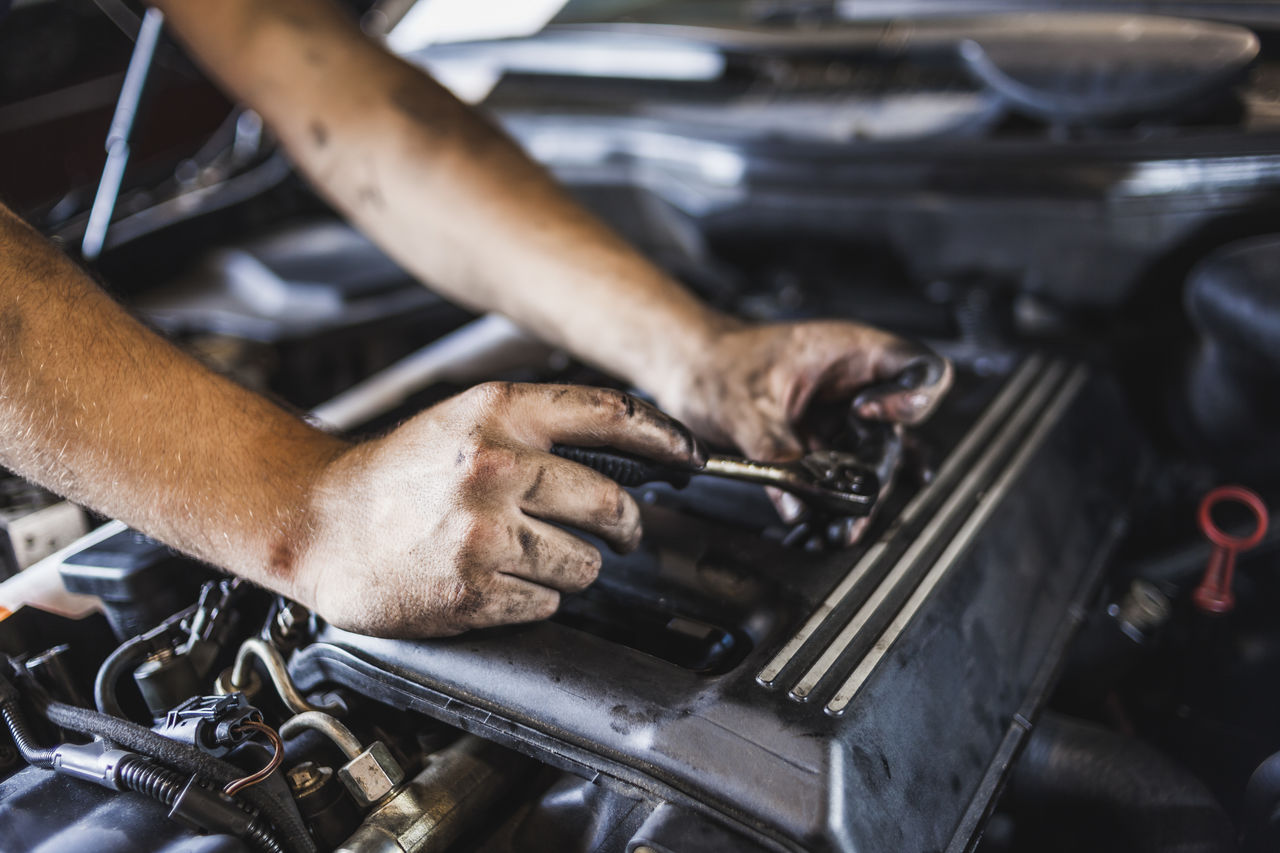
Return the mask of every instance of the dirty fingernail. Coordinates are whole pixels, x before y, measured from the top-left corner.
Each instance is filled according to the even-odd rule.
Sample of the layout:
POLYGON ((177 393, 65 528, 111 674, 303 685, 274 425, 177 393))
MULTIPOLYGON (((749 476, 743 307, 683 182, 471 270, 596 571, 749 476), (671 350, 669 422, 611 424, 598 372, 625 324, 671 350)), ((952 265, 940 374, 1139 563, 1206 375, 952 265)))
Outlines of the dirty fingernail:
POLYGON ((700 469, 706 466, 707 458, 707 451, 700 441, 691 433, 688 433, 688 440, 690 447, 690 460, 692 465, 696 468, 700 469))

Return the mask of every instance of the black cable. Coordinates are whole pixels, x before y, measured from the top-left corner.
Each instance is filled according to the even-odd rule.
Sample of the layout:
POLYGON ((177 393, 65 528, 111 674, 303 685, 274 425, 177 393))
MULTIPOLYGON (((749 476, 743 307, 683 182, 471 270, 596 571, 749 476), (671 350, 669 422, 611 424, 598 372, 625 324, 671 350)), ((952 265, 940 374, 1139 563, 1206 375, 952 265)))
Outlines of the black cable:
POLYGON ((47 768, 53 767, 54 749, 40 747, 32 735, 15 699, 7 696, 0 701, 0 714, 13 740, 24 760, 33 766, 47 768))
MULTIPOLYGON (((117 778, 120 785, 129 790, 137 792, 156 800, 171 809, 186 786, 188 781, 180 774, 155 764, 139 756, 130 755, 121 761, 117 770, 117 778)), ((260 818, 255 818, 243 832, 254 846, 265 853, 284 853, 284 848, 269 830, 263 826, 260 818)), ((237 803, 237 807, 244 808, 237 803)))
MULTIPOLYGON (((244 775, 240 769, 128 721, 53 701, 41 692, 33 691, 51 722, 62 718, 61 728, 101 737, 142 752, 148 752, 148 746, 172 759, 169 763, 182 767, 193 776, 204 776, 222 784, 239 779, 244 775)), ((174 770, 156 764, 139 755, 130 755, 123 758, 117 770, 118 783, 126 789, 140 793, 171 808, 189 781, 174 770)), ((0 672, 0 716, 24 760, 35 767, 52 769, 57 748, 41 748, 32 734, 18 702, 19 693, 10 680, 0 672)), ((241 795, 285 833, 291 833, 293 842, 287 849, 296 853, 314 853, 315 846, 307 830, 293 814, 260 789, 250 788, 241 795)), ((248 821, 244 834, 264 853, 286 853, 286 849, 259 817, 248 821)), ((236 807, 248 811, 242 802, 233 801, 236 807)))
MULTIPOLYGON (((180 774, 138 756, 129 755, 122 760, 117 771, 119 784, 126 789, 137 792, 156 800, 171 808, 186 785, 186 779, 180 774)), ((16 699, 16 692, 6 678, 0 689, 4 694, 0 701, 0 714, 24 760, 35 767, 49 769, 53 767, 56 748, 40 747, 31 733, 16 699)), ((266 853, 286 853, 271 831, 262 825, 261 819, 251 820, 244 833, 256 847, 266 853)), ((236 806, 243 809, 243 805, 236 802, 236 806)))
POLYGON ((285 849, 277 839, 266 828, 261 825, 261 819, 256 819, 250 826, 246 833, 250 841, 266 853, 285 853, 285 849))
MULTIPOLYGON (((244 777, 243 770, 194 748, 165 737, 135 723, 86 709, 46 700, 41 709, 51 722, 64 729, 102 738, 192 775, 196 775, 222 786, 244 777)), ((267 817, 280 833, 280 839, 286 850, 296 853, 316 853, 314 842, 298 814, 260 787, 245 789, 240 796, 267 817)))

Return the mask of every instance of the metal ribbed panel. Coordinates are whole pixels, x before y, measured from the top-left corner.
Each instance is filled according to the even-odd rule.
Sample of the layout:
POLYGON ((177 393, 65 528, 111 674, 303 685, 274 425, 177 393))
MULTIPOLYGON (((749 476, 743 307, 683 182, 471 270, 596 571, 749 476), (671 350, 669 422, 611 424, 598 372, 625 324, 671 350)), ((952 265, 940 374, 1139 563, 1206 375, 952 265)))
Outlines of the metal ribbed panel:
POLYGON ((785 687, 791 700, 807 701, 839 672, 848 672, 850 653, 864 655, 827 705, 828 713, 839 714, 964 547, 966 530, 971 537, 995 494, 992 483, 1007 483, 1039 442, 1084 381, 1084 369, 1071 370, 1067 364, 1033 355, 1024 361, 950 455, 933 481, 914 497, 880 540, 871 546, 798 631, 756 676, 759 684, 772 688, 785 687), (894 558, 892 545, 909 539, 909 544, 894 558), (917 533, 911 530, 918 522, 924 525, 917 533), (866 582, 876 583, 868 592, 866 582))

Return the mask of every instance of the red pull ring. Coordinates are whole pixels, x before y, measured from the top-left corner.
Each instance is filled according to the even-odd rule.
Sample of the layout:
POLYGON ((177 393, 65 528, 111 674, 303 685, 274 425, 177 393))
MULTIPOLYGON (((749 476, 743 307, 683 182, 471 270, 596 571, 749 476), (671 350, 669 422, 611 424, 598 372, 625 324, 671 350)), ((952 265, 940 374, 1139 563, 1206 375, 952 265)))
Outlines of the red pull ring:
POLYGON ((1269 514, 1266 505, 1256 493, 1241 486, 1229 485, 1216 488, 1205 495, 1200 505, 1198 517, 1200 528, 1214 548, 1203 578, 1192 597, 1194 605, 1204 613, 1223 614, 1233 610, 1235 602, 1232 586, 1237 553, 1256 547, 1266 535, 1269 514), (1246 537, 1233 536, 1222 530, 1212 518, 1212 509, 1220 503, 1229 501, 1239 503, 1251 510, 1256 520, 1256 529, 1246 537))

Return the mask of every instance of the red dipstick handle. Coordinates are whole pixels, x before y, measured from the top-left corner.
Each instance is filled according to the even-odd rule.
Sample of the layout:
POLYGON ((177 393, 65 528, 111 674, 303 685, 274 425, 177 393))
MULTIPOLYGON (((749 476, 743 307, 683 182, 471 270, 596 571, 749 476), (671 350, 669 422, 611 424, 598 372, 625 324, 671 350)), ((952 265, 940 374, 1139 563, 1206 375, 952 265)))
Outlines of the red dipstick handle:
POLYGON ((1192 597, 1194 605, 1204 613, 1223 614, 1233 610, 1235 602, 1232 586, 1237 553, 1256 547, 1266 534, 1268 523, 1268 510, 1261 498, 1254 492, 1241 486, 1229 485, 1216 488, 1207 493, 1200 504, 1198 519, 1201 530, 1214 547, 1203 578, 1192 597), (1219 528, 1211 516, 1214 506, 1227 501, 1233 501, 1244 505, 1252 511, 1256 520, 1256 529, 1246 537, 1232 536, 1219 528))

